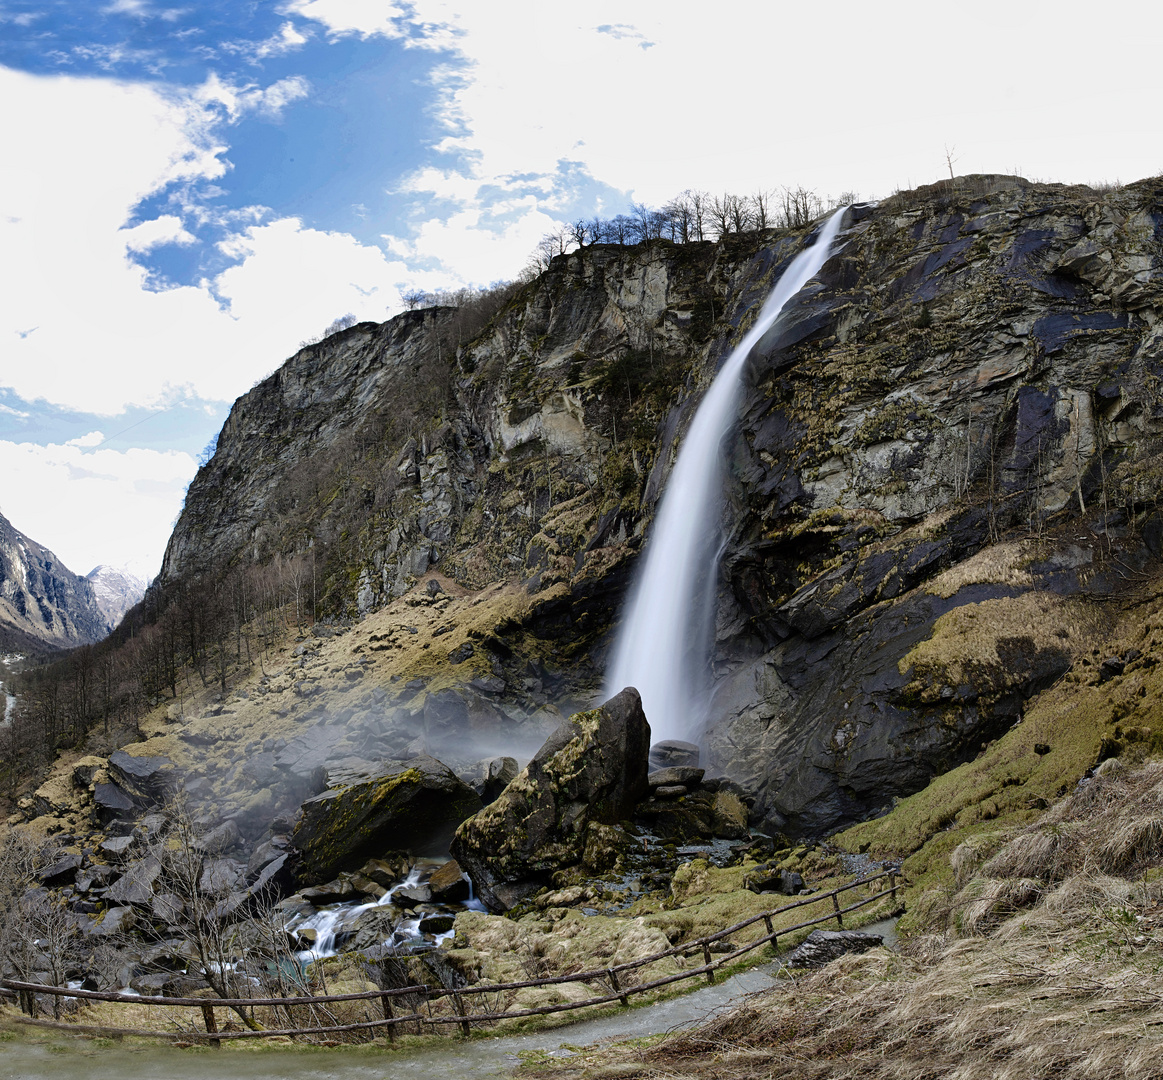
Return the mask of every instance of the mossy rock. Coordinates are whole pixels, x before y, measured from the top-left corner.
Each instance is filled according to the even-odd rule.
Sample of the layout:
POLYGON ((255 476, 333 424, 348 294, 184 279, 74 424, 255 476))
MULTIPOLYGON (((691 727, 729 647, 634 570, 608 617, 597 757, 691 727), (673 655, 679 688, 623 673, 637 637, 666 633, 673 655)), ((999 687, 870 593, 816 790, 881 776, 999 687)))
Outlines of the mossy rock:
POLYGON ((480 798, 443 763, 424 755, 403 763, 396 763, 372 780, 327 791, 304 804, 292 840, 301 857, 297 875, 300 885, 329 881, 340 871, 357 869, 368 860, 389 851, 408 851, 418 855, 445 855, 457 826, 482 808, 480 798))
POLYGON ((461 826, 453 843, 453 856, 471 877, 481 898, 494 909, 507 910, 548 884, 554 874, 588 859, 605 866, 617 858, 620 830, 592 830, 592 826, 609 826, 628 818, 636 803, 646 794, 650 733, 637 691, 628 687, 600 708, 578 713, 554 732, 527 766, 489 807, 461 826))

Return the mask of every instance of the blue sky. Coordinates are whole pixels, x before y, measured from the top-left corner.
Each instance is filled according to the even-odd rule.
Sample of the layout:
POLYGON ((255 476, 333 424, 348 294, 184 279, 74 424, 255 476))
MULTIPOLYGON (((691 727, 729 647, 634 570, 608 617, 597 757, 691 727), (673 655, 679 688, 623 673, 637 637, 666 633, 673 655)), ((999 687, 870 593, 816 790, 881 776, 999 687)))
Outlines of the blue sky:
POLYGON ((487 283, 517 275, 543 233, 579 215, 618 213, 636 199, 657 205, 685 187, 746 192, 788 184, 873 197, 940 177, 948 144, 959 172, 994 171, 1073 181, 1136 178, 1163 170, 1157 114, 1160 17, 1150 5, 1114 2, 1103 18, 1135 31, 1088 55, 1085 79, 1062 76, 1079 40, 1069 4, 981 2, 971 19, 924 3, 834 3, 827 13, 779 0, 737 0, 719 7, 652 0, 578 0, 574 3, 341 0, 94 0, 0 0, 0 393, 0 511, 82 574, 101 561, 153 574, 197 457, 237 397, 340 314, 381 320, 400 310, 400 290, 487 283))

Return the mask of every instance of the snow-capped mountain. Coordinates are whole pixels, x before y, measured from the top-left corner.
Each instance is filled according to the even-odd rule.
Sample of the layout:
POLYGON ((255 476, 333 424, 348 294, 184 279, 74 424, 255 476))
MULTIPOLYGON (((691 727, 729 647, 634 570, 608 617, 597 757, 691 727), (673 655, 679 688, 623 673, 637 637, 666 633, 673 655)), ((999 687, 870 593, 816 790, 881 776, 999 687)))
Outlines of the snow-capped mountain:
POLYGON ((108 631, 114 630, 129 609, 139 602, 144 595, 147 583, 126 569, 100 564, 87 574, 86 579, 92 586, 97 606, 103 617, 108 631))

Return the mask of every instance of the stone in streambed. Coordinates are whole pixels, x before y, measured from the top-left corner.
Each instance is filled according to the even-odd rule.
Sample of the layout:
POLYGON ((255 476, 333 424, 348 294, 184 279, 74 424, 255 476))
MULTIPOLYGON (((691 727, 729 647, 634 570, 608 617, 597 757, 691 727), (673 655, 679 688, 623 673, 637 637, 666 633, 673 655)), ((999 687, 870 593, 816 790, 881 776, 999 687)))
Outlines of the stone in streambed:
POLYGON ((701 838, 708 839, 714 835, 713 795, 699 789, 683 798, 655 798, 641 804, 636 809, 634 820, 654 835, 671 842, 680 843, 701 838))
POLYGON ((406 854, 397 853, 379 858, 368 860, 359 870, 360 875, 367 878, 386 889, 395 885, 407 876, 412 866, 412 861, 406 854))
POLYGON ((756 893, 772 892, 792 896, 797 895, 806 887, 802 875, 797 872, 784 869, 769 867, 765 864, 760 864, 744 878, 744 887, 756 893))
POLYGON ((661 770, 673 767, 698 767, 700 760, 700 748, 695 744, 679 740, 662 740, 650 747, 649 760, 651 770, 661 770))
POLYGON ((675 766, 654 771, 649 774, 648 779, 649 786, 653 789, 678 785, 686 787, 693 787, 700 784, 704 776, 704 770, 700 768, 687 766, 675 766))
POLYGON ((419 923, 419 929, 421 933, 432 934, 442 934, 452 930, 455 920, 455 916, 450 914, 437 914, 423 917, 419 923))
POLYGON ((439 902, 461 902, 470 898, 471 885, 456 860, 450 860, 434 870, 427 883, 433 899, 439 902))

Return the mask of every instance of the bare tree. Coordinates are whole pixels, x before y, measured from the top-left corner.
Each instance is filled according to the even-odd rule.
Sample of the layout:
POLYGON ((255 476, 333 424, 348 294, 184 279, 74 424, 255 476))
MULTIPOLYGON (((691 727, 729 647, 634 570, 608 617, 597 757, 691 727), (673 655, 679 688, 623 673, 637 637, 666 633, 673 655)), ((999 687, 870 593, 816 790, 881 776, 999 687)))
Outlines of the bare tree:
POLYGON ((684 191, 669 202, 663 209, 667 216, 671 239, 679 243, 687 243, 692 239, 694 228, 694 211, 689 191, 684 191))
POLYGON ((767 229, 771 223, 770 218, 770 205, 772 192, 768 189, 759 188, 750 196, 751 218, 755 228, 761 231, 767 229))
POLYGON ((801 228, 812 222, 823 212, 823 205, 818 195, 813 191, 800 186, 793 189, 787 187, 783 188, 782 203, 781 225, 786 228, 801 228))
POLYGON ((747 199, 736 195, 729 195, 729 208, 732 230, 737 233, 747 231, 752 225, 752 216, 747 199))
MULTIPOLYGON (((69 971, 80 957, 79 916, 68 910, 64 899, 50 890, 36 885, 36 874, 60 856, 61 852, 51 847, 37 848, 22 834, 9 827, 0 847, 0 971, 21 981, 45 983, 55 986, 66 986, 69 971)), ((31 995, 24 995, 21 1004, 26 1011, 35 1016, 37 1003, 31 995)), ((54 995, 52 1002, 54 1016, 60 1019, 62 999, 54 995)))
POLYGON ((333 320, 323 332, 322 337, 325 338, 340 332, 357 324, 358 320, 354 314, 349 312, 333 320))
MULTIPOLYGON (((181 801, 171 801, 162 809, 167 823, 150 842, 148 858, 156 860, 159 872, 154 884, 155 895, 160 894, 168 905, 168 921, 178 929, 190 957, 186 972, 204 980, 217 996, 224 998, 246 997, 250 988, 248 977, 238 971, 239 962, 246 950, 239 938, 239 919, 244 912, 236 901, 236 885, 224 864, 209 857, 187 808, 181 801)), ((248 1027, 255 1027, 253 1019, 241 1008, 233 1009, 248 1027)))
POLYGON ((712 198, 708 207, 708 214, 713 227, 716 233, 716 237, 720 239, 730 232, 732 220, 732 196, 726 193, 721 196, 716 196, 712 198))
POLYGON ((633 228, 633 221, 625 215, 619 214, 608 223, 609 235, 613 242, 623 246, 632 242, 633 228))
POLYGON ((695 240, 702 241, 706 239, 706 233, 710 196, 705 192, 688 189, 685 193, 690 202, 692 217, 692 235, 695 240))
POLYGON ((956 146, 951 147, 946 143, 944 149, 944 159, 949 173, 949 177, 951 181, 955 180, 953 165, 959 158, 955 156, 956 146))

